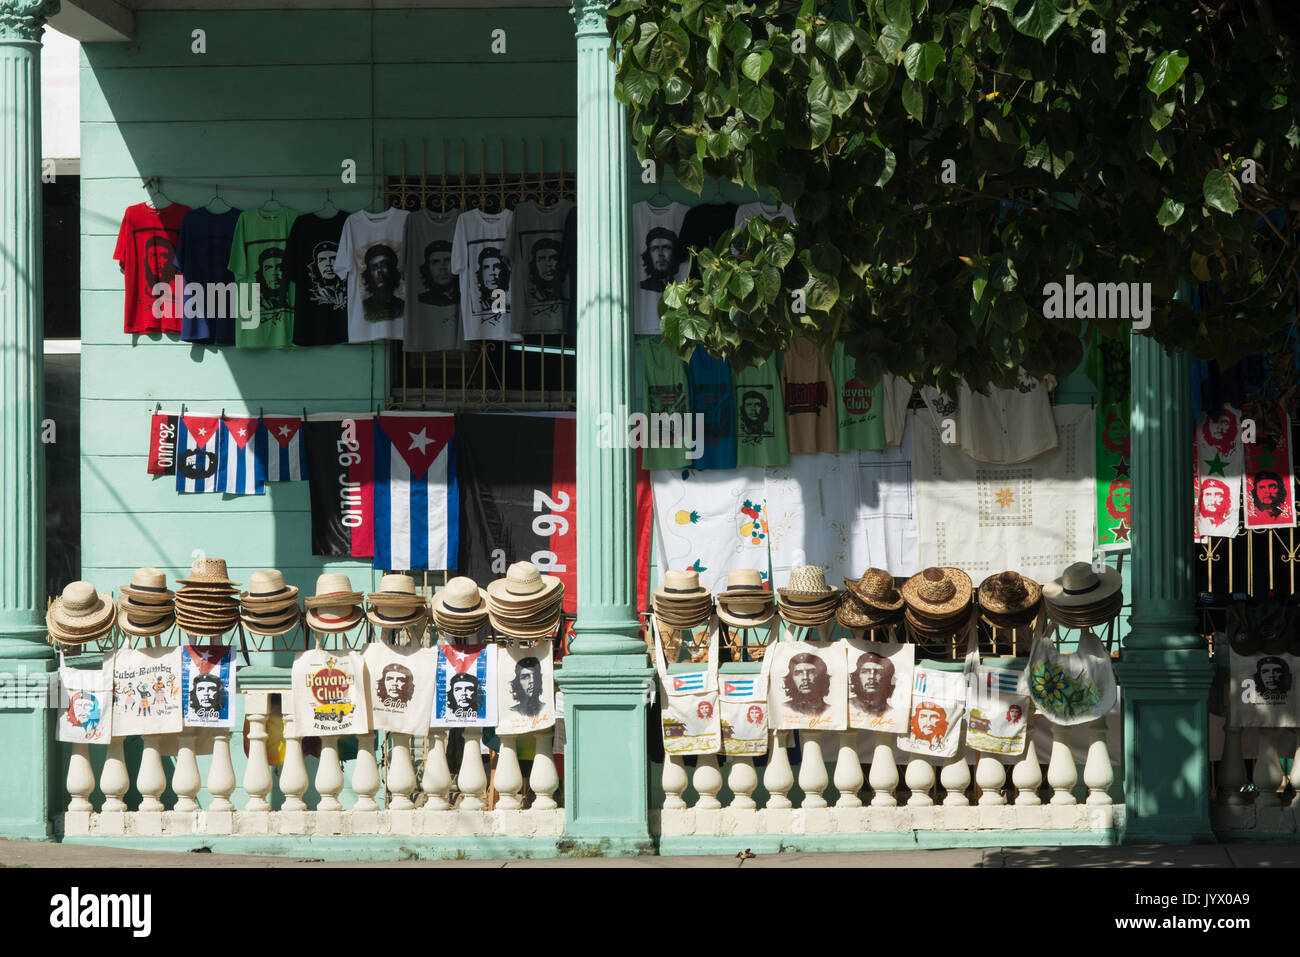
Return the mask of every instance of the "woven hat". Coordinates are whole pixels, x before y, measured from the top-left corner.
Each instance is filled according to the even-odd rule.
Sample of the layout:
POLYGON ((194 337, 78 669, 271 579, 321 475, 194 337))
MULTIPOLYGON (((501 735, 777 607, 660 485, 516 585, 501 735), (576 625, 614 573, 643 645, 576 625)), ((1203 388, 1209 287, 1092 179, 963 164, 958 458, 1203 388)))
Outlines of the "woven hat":
POLYGON ((136 605, 153 605, 170 604, 175 594, 166 587, 166 574, 160 570, 152 567, 141 567, 134 572, 130 585, 124 585, 119 588, 120 596, 129 597, 136 605))
POLYGON ((835 619, 841 625, 850 629, 868 629, 883 628, 897 623, 903 618, 902 606, 894 610, 882 610, 862 601, 853 591, 847 591, 835 611, 835 619))
POLYGON ((279 608, 292 604, 296 604, 299 591, 296 586, 287 585, 281 571, 271 569, 253 572, 250 577, 248 590, 241 594, 241 602, 247 608, 266 610, 279 608))
POLYGON ((874 567, 869 569, 857 580, 844 579, 847 589, 863 604, 881 611, 898 611, 903 607, 904 601, 902 594, 896 589, 894 578, 885 570, 874 567))
POLYGON ((836 598, 839 589, 826 583, 824 570, 821 566, 803 565, 792 569, 787 586, 778 590, 780 599, 794 603, 819 603, 836 598))
POLYGON ((765 588, 761 573, 754 569, 740 569, 728 573, 726 590, 715 595, 719 619, 734 627, 748 628, 760 626, 770 621, 776 612, 772 593, 765 588))
POLYGON ((47 627, 51 635, 64 643, 81 644, 97 640, 112 630, 115 616, 115 607, 109 595, 97 592, 91 583, 78 580, 66 586, 60 597, 54 600, 46 616, 47 627))
POLYGON ((907 608, 909 620, 915 619, 923 624, 947 625, 950 619, 957 619, 966 613, 971 602, 973 591, 972 583, 968 575, 957 568, 932 566, 909 578, 902 587, 902 595, 907 608))
POLYGON ((228 578, 226 562, 222 559, 201 558, 194 561, 188 578, 177 579, 178 583, 185 585, 220 585, 237 586, 241 583, 233 582, 228 578))
POLYGON ((361 593, 353 590, 348 575, 340 573, 325 573, 317 577, 316 594, 304 599, 308 627, 318 632, 333 633, 345 631, 357 625, 364 617, 360 605, 363 597, 361 593))
POLYGON ((653 607, 656 618, 666 626, 675 629, 691 628, 708 620, 713 611, 713 596, 706 587, 700 585, 698 572, 692 569, 666 571, 662 586, 653 592, 653 607))
POLYGON ((997 627, 1016 628, 1029 624, 1036 618, 1041 604, 1042 588, 1038 583, 1014 571, 1004 571, 988 577, 980 584, 978 591, 978 602, 985 617, 997 627))
POLYGON ((487 587, 490 602, 500 606, 520 609, 544 605, 553 599, 556 591, 563 592, 563 583, 556 577, 542 575, 532 562, 517 562, 510 566, 505 577, 491 582, 487 587))
POLYGON ((367 595, 366 618, 376 625, 385 628, 408 628, 422 623, 428 616, 428 609, 425 598, 417 592, 414 580, 410 575, 390 574, 382 577, 379 591, 367 595))
POLYGON ((123 595, 118 601, 117 624, 120 630, 131 635, 143 637, 152 637, 163 633, 175 623, 175 613, 171 603, 143 604, 132 601, 129 596, 123 595))
POLYGON ((241 620, 245 628, 254 634, 271 637, 287 633, 298 626, 303 615, 295 602, 291 607, 270 613, 262 613, 245 610, 241 615, 241 620))
POLYGON ((439 632, 454 637, 467 637, 478 633, 488 622, 487 590, 480 588, 472 578, 461 576, 449 580, 446 584, 432 599, 432 610, 435 624, 439 632))

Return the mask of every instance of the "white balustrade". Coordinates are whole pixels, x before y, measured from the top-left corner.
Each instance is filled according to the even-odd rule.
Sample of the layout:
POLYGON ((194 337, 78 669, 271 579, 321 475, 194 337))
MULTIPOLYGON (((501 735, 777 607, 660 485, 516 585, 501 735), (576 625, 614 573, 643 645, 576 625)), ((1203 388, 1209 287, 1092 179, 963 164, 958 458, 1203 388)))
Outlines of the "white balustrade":
POLYGON ((429 809, 439 811, 451 809, 450 793, 452 784, 450 770, 447 759, 447 745, 448 729, 431 729, 426 734, 426 753, 421 785, 421 789, 427 796, 425 807, 429 809))
POLYGON ((1106 719, 1104 717, 1088 725, 1088 731, 1090 738, 1083 775, 1083 779, 1088 791, 1086 803, 1093 806, 1101 806, 1113 804, 1108 790, 1113 782, 1113 776, 1107 739, 1106 719))
POLYGON ((756 805, 753 794, 758 784, 758 778, 753 758, 749 756, 733 756, 730 760, 727 781, 734 797, 728 807, 740 809, 755 809, 756 805))
POLYGON ((943 802, 944 806, 966 806, 970 803, 966 791, 971 781, 971 772, 964 753, 959 749, 959 753, 945 763, 940 773, 940 783, 945 792, 943 802))
POLYGON ((693 781, 698 797, 696 807, 704 809, 716 809, 722 806, 717 796, 722 787, 723 781, 717 755, 697 755, 693 781))
POLYGON ((95 787, 95 779, 89 755, 89 744, 81 743, 72 746, 66 782, 66 786, 70 796, 67 812, 89 812, 94 810, 88 798, 95 787))
POLYGON ((273 784, 267 753, 267 713, 269 709, 269 696, 264 693, 245 694, 245 712, 249 723, 248 742, 248 758, 243 781, 243 787, 248 796, 244 810, 251 812, 264 812, 270 810, 269 797, 273 784))
POLYGON ((537 731, 535 737, 535 755, 530 775, 529 785, 534 795, 532 810, 555 810, 558 806, 553 794, 558 790, 559 782, 553 754, 554 740, 554 728, 537 731))
POLYGON ((231 734, 229 729, 219 728, 213 730, 212 749, 212 758, 209 770, 208 790, 212 798, 209 811, 234 811, 230 798, 236 787, 236 780, 231 757, 231 734))
POLYGON ((838 734, 839 744, 833 780, 839 795, 835 807, 862 807, 862 801, 858 793, 864 785, 863 770, 857 754, 856 742, 858 733, 855 729, 831 733, 838 734))
POLYGON ((829 783, 821 746, 820 732, 804 731, 800 733, 802 752, 798 781, 804 795, 801 808, 823 808, 827 806, 823 793, 829 783))
POLYGON ((130 786, 130 779, 123 752, 124 743, 122 738, 112 738, 107 746, 107 753, 100 777, 100 788, 106 797, 102 807, 103 812, 123 812, 128 809, 123 799, 130 786))
POLYGON ((461 793, 460 808, 467 810, 483 810, 486 806, 486 794, 488 782, 481 754, 481 743, 482 731, 478 728, 465 728, 464 733, 464 744, 461 763, 457 778, 457 784, 461 793))
POLYGON ((368 733, 356 735, 357 743, 357 755, 353 770, 352 789, 357 796, 353 811, 370 812, 379 810, 376 797, 381 785, 375 754, 376 733, 372 731, 368 733))
POLYGON ((321 749, 315 781, 315 786, 320 798, 317 811, 340 811, 342 807, 339 797, 344 785, 344 777, 338 751, 339 735, 330 735, 320 737, 321 749))
POLYGON ((1225 727, 1223 748, 1217 778, 1219 801, 1228 806, 1240 806, 1245 804, 1245 797, 1242 792, 1246 783, 1245 768, 1242 745, 1242 728, 1225 727))
POLYGON ((769 795, 767 808, 786 809, 793 807, 788 795, 794 783, 794 779, 786 748, 789 740, 788 736, 789 732, 771 731, 771 745, 769 758, 763 779, 764 786, 769 795))
POLYGON ((393 810, 408 810, 414 806, 411 797, 417 786, 411 752, 411 734, 392 733, 390 737, 391 744, 386 779, 386 784, 389 795, 389 808, 393 810))
POLYGON ((1078 772, 1072 756, 1068 740, 1069 727, 1053 724, 1051 728, 1052 738, 1052 747, 1049 761, 1047 779, 1054 792, 1049 802, 1053 805, 1072 805, 1078 803, 1072 791, 1078 779, 1078 772))
POLYGON ((1006 776, 1005 766, 992 754, 980 753, 977 760, 975 776, 975 780, 980 790, 978 804, 982 806, 997 806, 1006 804, 1006 798, 1003 792, 1005 786, 1006 776))
POLYGON ((176 762, 173 773, 172 788, 177 797, 174 810, 180 812, 193 812, 199 809, 197 798, 202 785, 197 762, 196 746, 198 729, 192 728, 184 728, 179 738, 176 762))
POLYGON ((689 780, 686 770, 683 755, 665 754, 661 780, 665 795, 664 807, 668 809, 685 809, 687 806, 683 796, 689 784, 689 780))
POLYGON ((1038 792, 1043 782, 1042 770, 1035 743, 1034 724, 1035 718, 1031 716, 1027 730, 1027 741, 1024 755, 1014 764, 1012 772, 1012 783, 1016 789, 1015 806, 1039 806, 1042 802, 1038 792))
POLYGON ((524 782, 517 752, 517 735, 500 735, 500 744, 494 777, 494 785, 499 795, 495 807, 500 810, 516 810, 522 807, 524 782))
POLYGON ((913 757, 907 763, 904 776, 904 780, 910 790, 910 794, 907 802, 908 806, 930 806, 935 803, 931 793, 935 785, 935 774, 933 766, 926 759, 919 757, 913 757))
POLYGON ((288 695, 281 695, 281 707, 285 753, 280 778, 280 788, 285 797, 283 805, 284 811, 302 811, 307 809, 303 797, 309 788, 309 782, 300 735, 295 726, 291 704, 286 699, 288 695))
POLYGON ((1278 792, 1282 781, 1282 773, 1277 746, 1277 728, 1261 728, 1259 734, 1259 742, 1252 780, 1257 789, 1256 807, 1280 807, 1281 798, 1278 792))
POLYGON ((900 779, 891 744, 892 735, 882 732, 872 732, 875 743, 868 776, 868 781, 873 791, 870 804, 874 807, 895 807, 898 803, 896 792, 900 779))
POLYGON ((141 760, 137 775, 137 789, 142 797, 138 810, 145 813, 160 813, 165 809, 160 797, 166 788, 166 778, 161 759, 159 737, 155 735, 143 735, 141 760))

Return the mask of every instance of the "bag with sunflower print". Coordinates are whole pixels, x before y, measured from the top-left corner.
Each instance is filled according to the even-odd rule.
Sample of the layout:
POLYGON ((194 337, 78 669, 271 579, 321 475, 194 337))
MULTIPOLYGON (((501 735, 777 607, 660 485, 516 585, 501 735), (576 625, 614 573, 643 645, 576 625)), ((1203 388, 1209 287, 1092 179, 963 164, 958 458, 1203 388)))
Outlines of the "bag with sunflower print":
POLYGON ((1099 639, 1090 629, 1085 629, 1074 653, 1066 654, 1056 650, 1053 627, 1050 633, 1043 629, 1037 629, 1027 668, 1030 696, 1036 708, 1053 723, 1067 726, 1087 723, 1103 717, 1116 702, 1116 685, 1110 657, 1099 639))

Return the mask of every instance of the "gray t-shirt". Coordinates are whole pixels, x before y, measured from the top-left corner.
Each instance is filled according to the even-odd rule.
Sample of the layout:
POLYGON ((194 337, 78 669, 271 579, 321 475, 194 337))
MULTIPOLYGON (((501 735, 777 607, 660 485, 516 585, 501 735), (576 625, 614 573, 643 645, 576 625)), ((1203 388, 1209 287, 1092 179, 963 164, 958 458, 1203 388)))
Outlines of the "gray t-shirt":
POLYGON ((407 217, 403 247, 406 259, 403 272, 407 278, 404 353, 466 349, 460 321, 460 290, 458 276, 451 270, 452 246, 459 209, 452 209, 441 213, 426 210, 414 211, 407 217))
POLYGON ((533 201, 521 203, 515 209, 508 246, 512 272, 512 329, 518 333, 563 333, 569 297, 569 284, 563 270, 563 243, 566 220, 574 205, 571 200, 564 199, 544 208, 533 201))

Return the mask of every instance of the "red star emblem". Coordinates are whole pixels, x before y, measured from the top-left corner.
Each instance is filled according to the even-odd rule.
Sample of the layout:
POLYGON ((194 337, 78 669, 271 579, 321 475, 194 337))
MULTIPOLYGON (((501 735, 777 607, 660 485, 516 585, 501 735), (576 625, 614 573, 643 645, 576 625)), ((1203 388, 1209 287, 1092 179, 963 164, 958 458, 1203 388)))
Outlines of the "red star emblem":
POLYGON ((1132 528, 1126 520, 1121 520, 1117 525, 1111 528, 1111 533, 1115 541, 1130 542, 1129 535, 1132 528))

